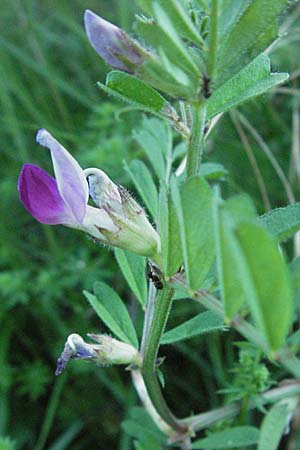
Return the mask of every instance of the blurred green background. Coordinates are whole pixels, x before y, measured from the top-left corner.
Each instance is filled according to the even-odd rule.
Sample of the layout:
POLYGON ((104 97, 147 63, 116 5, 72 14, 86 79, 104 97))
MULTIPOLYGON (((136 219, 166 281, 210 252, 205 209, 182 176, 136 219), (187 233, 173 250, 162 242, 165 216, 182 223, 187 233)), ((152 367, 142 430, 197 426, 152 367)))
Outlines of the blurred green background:
MULTIPOLYGON (((129 184, 122 161, 144 156, 131 136, 132 129, 138 126, 141 115, 135 112, 121 112, 123 106, 100 93, 95 86, 97 80, 104 81, 107 68, 88 43, 82 25, 83 11, 88 8, 129 31, 135 10, 131 0, 2 0, 0 12, 0 101, 1 105, 0 136, 1 161, 0 196, 1 219, 0 224, 1 247, 0 252, 0 437, 9 437, 15 442, 15 449, 54 450, 132 449, 131 439, 123 432, 120 424, 137 402, 128 373, 119 368, 99 368, 80 362, 70 364, 66 373, 55 380, 54 373, 57 359, 69 334, 106 331, 96 318, 82 295, 82 289, 90 289, 95 280, 106 280, 127 300, 129 309, 141 328, 141 315, 118 270, 112 252, 96 246, 82 234, 70 229, 40 225, 23 208, 18 198, 16 187, 18 174, 24 162, 34 163, 51 172, 50 154, 35 143, 34 137, 37 129, 45 127, 72 152, 83 167, 100 167, 121 184, 129 184)), ((210 135, 206 160, 222 162, 229 172, 229 177, 221 184, 225 195, 243 191, 253 195, 260 213, 269 206, 275 207, 286 204, 294 198, 299 200, 300 180, 299 145, 300 9, 296 6, 282 20, 283 39, 270 51, 274 71, 289 71, 293 76, 284 87, 239 109, 266 144, 265 148, 251 129, 238 115, 225 115, 210 135), (263 202, 261 193, 264 183, 267 191, 263 202)), ((225 339, 215 335, 163 350, 167 357, 165 372, 168 386, 167 395, 171 408, 180 415, 217 406, 224 398, 216 391, 228 386, 236 351, 232 346, 234 335, 228 332, 225 339)), ((196 306, 184 303, 175 306, 170 320, 173 324, 194 313, 196 306)))

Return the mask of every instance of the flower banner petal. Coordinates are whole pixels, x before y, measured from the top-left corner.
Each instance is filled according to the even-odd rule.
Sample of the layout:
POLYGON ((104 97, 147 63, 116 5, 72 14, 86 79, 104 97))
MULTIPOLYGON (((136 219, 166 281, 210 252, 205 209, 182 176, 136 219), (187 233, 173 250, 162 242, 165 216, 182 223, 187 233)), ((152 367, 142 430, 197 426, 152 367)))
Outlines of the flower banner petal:
POLYGON ((36 141, 42 146, 46 147, 50 150, 58 189, 61 196, 73 213, 80 225, 84 218, 89 194, 88 193, 88 184, 81 168, 77 162, 65 148, 45 129, 38 130, 36 137, 36 141))

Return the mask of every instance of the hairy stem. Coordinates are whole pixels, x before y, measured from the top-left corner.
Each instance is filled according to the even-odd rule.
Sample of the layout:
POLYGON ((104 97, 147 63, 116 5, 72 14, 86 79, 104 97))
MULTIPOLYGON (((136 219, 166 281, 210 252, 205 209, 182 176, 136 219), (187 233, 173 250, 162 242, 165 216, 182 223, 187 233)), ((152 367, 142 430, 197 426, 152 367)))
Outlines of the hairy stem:
POLYGON ((201 162, 203 152, 204 148, 204 131, 206 120, 206 101, 201 102, 193 105, 192 110, 192 128, 187 154, 187 162, 186 171, 187 179, 198 174, 201 162))
POLYGON ((165 284, 162 290, 159 291, 156 302, 155 309, 149 333, 146 340, 144 350, 144 359, 142 373, 147 391, 150 399, 157 412, 166 423, 174 430, 180 433, 183 433, 187 431, 187 427, 183 424, 181 425, 177 418, 171 413, 166 403, 162 394, 161 389, 156 372, 156 363, 159 346, 162 335, 166 324, 170 309, 174 290, 170 285, 165 284))

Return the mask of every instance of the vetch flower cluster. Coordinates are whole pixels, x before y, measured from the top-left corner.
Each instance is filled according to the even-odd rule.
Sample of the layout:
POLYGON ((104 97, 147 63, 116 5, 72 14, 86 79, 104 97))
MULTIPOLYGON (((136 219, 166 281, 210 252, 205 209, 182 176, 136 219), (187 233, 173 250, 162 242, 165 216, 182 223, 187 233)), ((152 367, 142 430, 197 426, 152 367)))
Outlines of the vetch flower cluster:
POLYGON ((85 231, 91 236, 102 243, 119 247, 155 259, 160 251, 160 240, 158 234, 150 224, 144 211, 124 188, 114 184, 102 170, 91 168, 83 170, 67 150, 45 129, 40 129, 37 134, 36 139, 41 146, 46 147, 50 150, 55 175, 55 179, 36 165, 24 164, 18 180, 18 189, 22 203, 35 219, 42 223, 51 225, 60 224, 85 231), (97 207, 88 204, 89 194, 97 207))

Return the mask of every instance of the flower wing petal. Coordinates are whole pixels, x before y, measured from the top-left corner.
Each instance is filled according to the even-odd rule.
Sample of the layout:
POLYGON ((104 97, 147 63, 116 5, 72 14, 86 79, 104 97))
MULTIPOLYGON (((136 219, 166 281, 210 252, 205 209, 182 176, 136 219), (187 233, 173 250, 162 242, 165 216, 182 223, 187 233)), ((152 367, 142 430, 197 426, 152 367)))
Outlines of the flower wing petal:
POLYGON ((57 185, 56 180, 43 170, 37 166, 29 164, 23 165, 23 167, 19 176, 18 183, 18 189, 21 200, 24 206, 35 219, 44 224, 54 225, 55 224, 63 224, 71 226, 77 223, 71 211, 65 203, 60 194, 57 185))
POLYGON ((38 130, 36 137, 36 141, 42 146, 46 147, 50 150, 57 184, 58 190, 64 202, 68 205, 78 222, 82 223, 86 212, 86 208, 89 194, 88 191, 88 185, 83 171, 77 162, 65 148, 45 129, 38 130))

